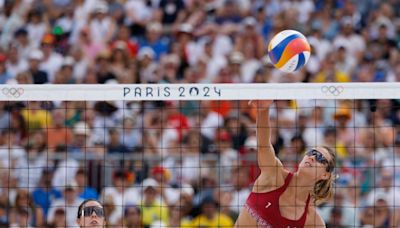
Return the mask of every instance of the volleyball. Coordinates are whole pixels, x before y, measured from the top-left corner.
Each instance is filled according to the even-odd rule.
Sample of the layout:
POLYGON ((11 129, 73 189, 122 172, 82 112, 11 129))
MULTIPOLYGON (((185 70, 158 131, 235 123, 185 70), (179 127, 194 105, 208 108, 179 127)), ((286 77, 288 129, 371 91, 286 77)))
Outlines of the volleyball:
POLYGON ((276 68, 281 70, 285 72, 292 72, 296 71, 300 69, 306 64, 309 59, 311 50, 310 46, 305 36, 301 33, 297 31, 293 30, 284 30, 275 35, 271 40, 268 46, 268 55, 272 63, 276 68))

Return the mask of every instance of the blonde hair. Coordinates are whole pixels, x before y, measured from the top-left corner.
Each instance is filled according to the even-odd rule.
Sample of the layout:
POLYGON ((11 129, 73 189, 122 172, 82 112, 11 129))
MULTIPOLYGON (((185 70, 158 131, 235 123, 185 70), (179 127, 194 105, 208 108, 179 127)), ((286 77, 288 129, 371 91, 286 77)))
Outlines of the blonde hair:
POLYGON ((336 155, 334 151, 327 147, 322 147, 327 150, 331 156, 331 158, 328 164, 328 168, 326 169, 330 168, 330 176, 329 178, 325 180, 318 180, 314 186, 313 192, 312 194, 314 201, 315 204, 318 205, 329 200, 333 195, 334 191, 333 193, 334 188, 333 187, 336 177, 333 172, 336 162, 336 155))
POLYGON ((20 84, 33 84, 32 77, 32 76, 29 72, 25 71, 26 72, 21 72, 16 75, 16 79, 19 85, 20 84))

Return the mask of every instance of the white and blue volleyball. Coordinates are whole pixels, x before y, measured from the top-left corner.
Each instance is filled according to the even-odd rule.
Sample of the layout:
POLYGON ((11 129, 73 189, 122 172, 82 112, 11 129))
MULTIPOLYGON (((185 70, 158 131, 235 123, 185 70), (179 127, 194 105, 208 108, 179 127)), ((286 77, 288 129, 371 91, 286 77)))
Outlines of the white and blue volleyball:
POLYGON ((305 36, 301 33, 297 31, 293 30, 284 30, 275 35, 270 42, 268 46, 268 55, 273 65, 277 68, 285 72, 292 72, 296 71, 300 69, 308 62, 310 55, 311 50, 310 45, 307 40, 305 36))

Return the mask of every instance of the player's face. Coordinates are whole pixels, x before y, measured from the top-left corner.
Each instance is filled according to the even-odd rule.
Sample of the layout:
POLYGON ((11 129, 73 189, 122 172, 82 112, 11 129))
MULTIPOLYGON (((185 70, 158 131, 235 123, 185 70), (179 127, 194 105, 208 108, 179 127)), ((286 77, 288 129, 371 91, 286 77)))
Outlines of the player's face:
POLYGON ((103 207, 98 202, 94 201, 89 201, 84 205, 82 209, 81 216, 78 220, 78 224, 82 227, 86 227, 90 228, 95 227, 105 227, 105 216, 103 207))
POLYGON ((310 175, 316 176, 317 179, 324 179, 329 176, 329 172, 330 173, 333 167, 332 168, 330 164, 332 158, 329 152, 324 148, 318 147, 309 150, 304 157, 299 166, 299 169, 302 169, 303 172, 310 173, 310 175))

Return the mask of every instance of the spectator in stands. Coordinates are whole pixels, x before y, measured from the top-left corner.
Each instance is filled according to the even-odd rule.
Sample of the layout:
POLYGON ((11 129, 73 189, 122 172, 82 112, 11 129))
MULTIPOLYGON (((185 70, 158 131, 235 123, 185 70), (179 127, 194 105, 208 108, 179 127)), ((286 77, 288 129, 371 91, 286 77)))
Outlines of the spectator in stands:
POLYGON ((181 208, 178 204, 174 205, 173 204, 170 208, 169 206, 169 220, 167 226, 170 227, 190 227, 190 220, 189 220, 186 218, 184 213, 182 213, 181 208))
POLYGON ((16 112, 11 114, 10 126, 12 130, 13 133, 15 133, 14 139, 13 141, 16 145, 13 146, 13 148, 18 148, 26 142, 28 135, 28 128, 26 127, 26 123, 21 113, 16 112))
POLYGON ((27 24, 26 26, 29 37, 30 43, 31 43, 35 46, 39 46, 42 39, 46 32, 49 28, 47 27, 49 26, 48 21, 44 20, 44 12, 41 11, 36 9, 33 9, 28 13, 27 24))
POLYGON ((237 164, 233 164, 233 166, 231 169, 231 174, 230 183, 232 186, 231 192, 232 196, 229 206, 230 210, 232 211, 234 216, 238 215, 242 207, 245 203, 247 199, 247 197, 250 193, 249 181, 248 179, 249 173, 248 175, 249 170, 248 167, 244 166, 241 165, 236 163, 237 164))
POLYGON ((105 44, 101 42, 97 42, 93 41, 88 28, 84 26, 79 32, 79 40, 75 45, 83 50, 84 60, 85 58, 88 62, 88 63, 92 64, 95 62, 96 58, 100 53, 106 49, 106 48, 105 44))
POLYGON ((75 60, 70 56, 66 56, 63 60, 63 61, 59 70, 55 73, 55 77, 53 83, 56 84, 74 84, 77 82, 76 81, 73 75, 75 60))
POLYGON ((190 226, 196 227, 200 226, 209 228, 218 226, 225 227, 233 227, 233 220, 228 216, 224 214, 219 213, 218 210, 218 206, 216 201, 211 197, 207 197, 202 201, 201 206, 201 214, 196 217, 192 220, 192 225, 190 226))
POLYGON ((231 168, 238 159, 238 151, 232 148, 232 138, 230 134, 224 129, 222 129, 218 131, 215 142, 215 146, 217 147, 215 152, 219 154, 220 158, 219 165, 221 168, 221 172, 220 179, 221 177, 221 182, 225 183, 226 182, 230 179, 230 172, 231 168))
POLYGON ((115 34, 116 24, 115 25, 115 20, 110 16, 109 11, 108 3, 104 1, 98 1, 96 5, 94 7, 92 13, 93 14, 88 17, 90 17, 89 22, 88 20, 90 34, 94 42, 104 43, 105 44, 109 43, 115 34))
POLYGON ((47 148, 44 131, 38 130, 34 132, 29 136, 25 147, 26 159, 22 159, 18 161, 16 172, 19 182, 19 187, 23 187, 36 188, 39 182, 43 169, 47 167, 51 167, 53 162, 47 159, 48 155, 46 148, 47 148))
POLYGON ((0 227, 9 227, 9 222, 8 209, 6 204, 2 202, 0 204, 0 227))
POLYGON ((306 151, 306 147, 305 142, 301 134, 297 133, 295 133, 291 138, 289 143, 281 155, 282 163, 289 170, 293 172, 295 172, 298 168, 298 162, 306 151))
POLYGON ((336 128, 332 126, 329 126, 325 128, 323 138, 324 145, 330 146, 331 148, 335 148, 339 159, 345 159, 348 155, 344 145, 342 141, 337 139, 337 130, 336 128))
POLYGON ((1 187, 0 192, 0 204, 4 204, 7 207, 14 204, 17 193, 19 189, 18 184, 18 180, 13 169, 9 169, 7 170, 2 170, 0 173, 0 183, 1 187))
POLYGON ((67 222, 66 220, 65 209, 60 207, 56 209, 54 213, 54 217, 53 221, 48 221, 48 224, 50 227, 57 228, 67 227, 67 222))
POLYGON ((49 169, 43 169, 42 175, 38 186, 32 193, 32 197, 35 204, 43 210, 44 216, 46 218, 52 202, 53 201, 62 197, 62 196, 61 192, 52 186, 53 170, 49 169))
MULTIPOLYGON (((253 183, 259 175, 260 174, 260 170, 256 162, 251 158, 256 156, 257 150, 257 140, 254 134, 255 133, 250 133, 249 137, 246 140, 243 148, 243 152, 242 154, 244 157, 243 162, 239 165, 246 167, 247 170, 248 168, 248 183, 253 183)), ((250 129, 250 132, 253 132, 254 129, 250 129)))
POLYGON ((76 226, 78 221, 76 219, 76 213, 79 206, 82 202, 84 200, 77 196, 77 183, 74 181, 71 182, 66 184, 62 193, 63 197, 59 199, 54 200, 51 205, 50 209, 47 216, 47 221, 50 222, 54 221, 55 213, 58 208, 63 208, 65 209, 65 213, 67 226, 76 226))
POLYGON ((348 107, 344 106, 343 107, 339 107, 336 109, 336 113, 332 116, 335 121, 337 132, 336 136, 338 141, 347 145, 350 143, 358 143, 354 141, 355 139, 355 134, 354 129, 349 126, 351 119, 352 121, 352 116, 351 111, 348 107))
POLYGON ((137 206, 133 205, 128 205, 127 207, 126 205, 124 212, 124 216, 122 217, 123 221, 123 226, 127 228, 143 228, 142 219, 141 209, 137 206))
POLYGON ((116 75, 112 72, 111 68, 110 57, 111 57, 109 51, 103 51, 99 53, 96 58, 96 75, 97 83, 101 84, 105 84, 108 80, 117 79, 116 75))
POLYGON ((393 153, 388 153, 386 157, 384 159, 382 163, 382 165, 384 168, 385 169, 392 169, 393 167, 394 177, 394 185, 397 186, 400 184, 400 134, 398 134, 395 139, 393 147, 393 153))
POLYGON ((321 215, 328 224, 332 227, 338 226, 349 227, 355 227, 360 226, 359 219, 359 209, 348 199, 354 196, 349 196, 348 191, 346 191, 347 186, 338 186, 336 189, 335 194, 332 200, 326 204, 322 206, 320 211, 321 215))
POLYGON ((5 84, 11 79, 11 75, 8 71, 6 66, 6 62, 7 58, 4 54, 0 54, 0 84, 5 84))
POLYGON ((335 67, 338 71, 342 72, 347 75, 351 76, 352 72, 354 72, 356 66, 356 62, 355 57, 353 57, 347 54, 347 51, 345 47, 343 46, 338 46, 335 53, 337 60, 335 66, 335 67))
POLYGON ((222 187, 224 188, 220 188, 220 190, 214 192, 214 196, 218 204, 220 209, 219 212, 222 214, 226 215, 234 221, 236 221, 238 215, 239 214, 232 210, 231 205, 233 197, 233 189, 229 187, 222 187))
POLYGON ((341 221, 343 216, 343 208, 334 206, 331 211, 331 215, 327 221, 326 226, 328 228, 337 228, 344 227, 341 225, 341 221))
POLYGON ((313 78, 313 82, 350 82, 351 80, 350 75, 348 75, 336 68, 335 67, 336 60, 335 59, 334 52, 329 52, 331 53, 328 53, 325 59, 321 63, 321 69, 318 74, 316 74, 314 80, 313 78))
MULTIPOLYGON (((238 52, 244 53, 249 60, 254 59, 260 59, 264 56, 264 52, 261 50, 265 50, 263 39, 260 33, 256 30, 257 23, 256 19, 250 16, 245 18, 244 18, 241 24, 241 35, 239 35, 235 41, 235 50, 240 51, 238 52)), ((252 80, 245 80, 246 83, 252 80)), ((254 72, 254 67, 253 70, 254 72)))
POLYGON ((28 37, 28 32, 24 27, 20 27, 14 34, 14 43, 18 49, 18 53, 20 54, 20 58, 23 59, 28 59, 30 55, 31 52, 36 48, 30 41, 28 37))
POLYGON ((35 204, 30 193, 26 190, 22 189, 19 189, 15 199, 14 206, 11 211, 10 218, 10 224, 18 223, 20 225, 36 227, 41 227, 45 223, 45 219, 42 208, 38 207, 35 204))
POLYGON ((109 154, 116 153, 126 153, 131 152, 125 145, 121 143, 121 134, 119 129, 115 128, 110 128, 108 132, 109 134, 109 142, 107 146, 107 153, 111 153, 109 154))
POLYGON ((115 207, 115 211, 110 215, 108 222, 110 224, 116 224, 122 218, 123 214, 123 209, 125 205, 137 205, 142 197, 140 193, 140 186, 136 187, 132 187, 129 183, 128 176, 128 172, 125 170, 116 170, 113 175, 113 181, 112 179, 113 186, 108 186, 104 187, 101 196, 102 200, 106 199, 110 200, 115 207))
POLYGON ((143 220, 143 225, 148 226, 157 221, 161 221, 165 224, 169 221, 168 215, 169 211, 168 208, 159 198, 160 187, 157 182, 157 181, 151 178, 146 178, 141 185, 143 190, 143 199, 140 203, 140 207, 142 212, 143 220))
POLYGON ((26 152, 20 145, 22 144, 18 144, 16 140, 17 139, 16 134, 16 130, 4 128, 6 129, 1 132, 0 145, 0 165, 5 168, 16 168, 22 162, 26 159, 26 152))
POLYGON ((199 108, 200 113, 201 121, 200 119, 201 125, 201 133, 206 137, 212 141, 215 137, 217 128, 223 125, 223 118, 220 114, 213 110, 212 109, 211 102, 209 101, 201 101, 200 104, 200 110, 199 108))
POLYGON ((213 198, 217 189, 217 184, 218 184, 217 180, 218 176, 212 174, 216 172, 217 168, 213 169, 211 165, 204 162, 204 163, 203 167, 209 167, 207 168, 202 168, 200 173, 200 177, 199 180, 192 186, 196 189, 199 188, 199 189, 193 197, 193 208, 195 209, 199 209, 201 208, 201 204, 205 198, 213 198))
POLYGON ((79 153, 85 151, 88 146, 90 145, 90 141, 89 140, 92 133, 92 131, 86 123, 82 121, 80 121, 75 124, 73 128, 73 133, 74 133, 73 137, 73 141, 70 146, 71 147, 70 151, 73 152, 79 153))
POLYGON ((160 21, 162 24, 169 25, 173 25, 174 23, 178 23, 182 22, 183 16, 185 13, 185 1, 181 0, 172 1, 166 0, 161 0, 157 11, 157 15, 156 19, 160 21))
POLYGON ((172 187, 170 183, 171 179, 171 174, 169 170, 161 166, 156 166, 152 168, 151 173, 151 177, 155 180, 156 180, 160 190, 160 195, 161 199, 166 205, 170 206, 178 201, 179 201, 179 190, 172 187))
POLYGON ((88 72, 89 65, 89 61, 83 57, 85 56, 84 55, 83 50, 82 50, 77 47, 71 47, 70 54, 73 59, 74 59, 73 70, 73 77, 77 84, 82 84, 85 77, 88 72))
POLYGON ((146 47, 150 47, 154 51, 156 60, 159 60, 162 55, 167 53, 168 52, 169 40, 168 38, 162 36, 163 29, 163 25, 157 22, 152 22, 148 24, 147 23, 145 37, 141 39, 139 43, 140 47, 141 48, 146 47))
POLYGON ((177 54, 180 60, 180 69, 184 70, 183 69, 195 63, 197 56, 197 50, 196 43, 194 39, 194 28, 192 24, 187 23, 183 23, 178 26, 178 27, 174 35, 174 40, 173 45, 171 50, 171 54, 177 54))
POLYGON ((340 19, 340 32, 335 38, 332 43, 337 47, 341 46, 345 47, 348 52, 349 55, 354 56, 357 60, 361 59, 366 48, 365 40, 363 39, 361 35, 356 33, 354 21, 350 16, 346 16, 340 19))
POLYGON ((73 133, 71 129, 66 127, 65 125, 66 121, 65 110, 61 109, 57 109, 53 111, 52 112, 53 124, 50 128, 46 128, 45 131, 46 132, 48 149, 52 151, 54 151, 58 145, 69 145, 72 143, 73 137, 73 133))
MULTIPOLYGON (((387 222, 391 226, 398 226, 400 223, 400 212, 399 208, 400 198, 400 192, 397 187, 393 185, 394 181, 393 170, 385 168, 380 172, 380 176, 378 185, 368 194, 367 201, 370 205, 375 205, 379 200, 383 200, 388 210, 386 213, 391 215, 387 222)), ((379 209, 378 211, 377 213, 379 213, 379 209)))
POLYGON ((85 200, 88 199, 98 199, 98 194, 96 190, 88 185, 88 178, 87 174, 83 168, 79 168, 81 169, 78 169, 75 176, 75 180, 77 184, 77 192, 79 197, 85 200))
POLYGON ((193 217, 193 199, 195 192, 192 186, 188 184, 183 184, 180 188, 179 201, 175 202, 174 207, 179 206, 180 212, 180 217, 182 225, 185 224, 189 223, 190 225, 190 222, 193 217))
POLYGON ((130 58, 133 58, 137 56, 138 51, 139 47, 138 43, 134 40, 131 39, 131 32, 129 27, 124 25, 120 25, 118 28, 118 30, 115 41, 112 46, 115 48, 121 42, 125 44, 126 50, 130 58))
POLYGON ((201 136, 200 129, 193 128, 189 131, 184 140, 184 142, 180 147, 185 148, 184 153, 185 155, 180 162, 174 159, 166 159, 164 162, 164 166, 173 172, 172 176, 174 176, 171 183, 187 183, 193 185, 195 185, 198 179, 200 172, 200 167, 202 163, 199 156, 201 147, 203 143, 210 142, 211 145, 211 141, 201 136), (180 167, 177 169, 175 168, 180 167))
POLYGON ((183 77, 182 73, 179 68, 180 66, 180 62, 179 57, 175 54, 170 54, 166 55, 162 55, 160 62, 162 64, 161 77, 161 82, 166 83, 178 83, 183 77))
POLYGON ((133 151, 141 146, 142 135, 140 133, 138 125, 139 125, 135 119, 130 117, 126 117, 123 119, 123 123, 122 130, 120 136, 120 140, 123 145, 128 148, 129 151, 133 151))
POLYGON ((122 221, 119 221, 124 217, 120 218, 117 218, 116 216, 117 214, 115 213, 117 209, 118 209, 123 206, 119 205, 116 205, 111 195, 106 195, 106 196, 102 198, 103 206, 103 207, 105 211, 105 215, 104 215, 106 222, 107 220, 108 225, 115 226, 120 225, 122 221))
POLYGON ((1 129, 5 129, 9 127, 10 127, 10 121, 12 116, 11 115, 10 110, 7 109, 7 102, 3 101, 5 102, 0 102, 0 125, 1 129))
POLYGON ((28 210, 24 208, 20 208, 16 210, 14 213, 15 218, 16 216, 15 223, 10 223, 10 227, 24 227, 31 228, 36 227, 35 225, 31 225, 30 223, 31 217, 33 215, 30 215, 28 210))
POLYGON ((59 156, 59 158, 55 167, 53 182, 52 182, 54 187, 61 191, 63 191, 66 184, 74 181, 76 173, 80 166, 78 160, 68 155, 69 151, 66 150, 69 149, 65 146, 61 145, 57 146, 55 150, 55 154, 59 156))
POLYGON ((373 227, 394 227, 397 225, 394 225, 394 220, 399 218, 391 214, 389 206, 388 208, 388 203, 385 196, 379 194, 375 199, 377 200, 375 201, 369 202, 363 207, 360 218, 361 222, 361 225, 365 226, 369 225, 373 227))
POLYGON ((137 57, 139 70, 138 75, 139 73, 139 81, 142 83, 155 83, 159 81, 160 80, 160 76, 158 72, 158 67, 155 61, 154 60, 155 56, 155 52, 149 47, 144 47, 140 49, 137 57))
POLYGON ((29 130, 33 130, 48 129, 53 123, 51 115, 48 110, 46 110, 42 107, 42 103, 38 101, 29 101, 26 106, 21 112, 22 116, 24 117, 24 121, 27 123, 29 130))
POLYGON ((111 49, 111 56, 110 58, 111 64, 110 68, 112 73, 116 75, 116 77, 117 81, 121 82, 125 79, 126 80, 130 77, 131 77, 130 73, 131 73, 129 66, 130 66, 130 58, 126 44, 122 41, 117 41, 111 49))
POLYGON ((151 1, 148 5, 144 0, 135 1, 137 0, 130 0, 125 2, 125 7, 124 5, 125 13, 125 24, 130 27, 131 33, 134 36, 141 37, 144 33, 144 29, 147 23, 150 22, 155 13, 155 8, 154 2, 152 3, 151 1))
POLYGON ((242 17, 240 11, 241 10, 238 5, 236 1, 231 0, 227 0, 222 3, 222 6, 217 8, 216 16, 215 21, 218 24, 227 24, 232 23, 237 24, 242 21, 242 17))
POLYGON ((42 39, 41 43, 40 48, 43 54, 42 60, 40 64, 40 69, 41 69, 47 73, 49 82, 53 82, 55 77, 56 72, 60 69, 63 63, 63 61, 64 57, 59 53, 55 50, 55 46, 56 38, 53 34, 45 34, 42 39))

